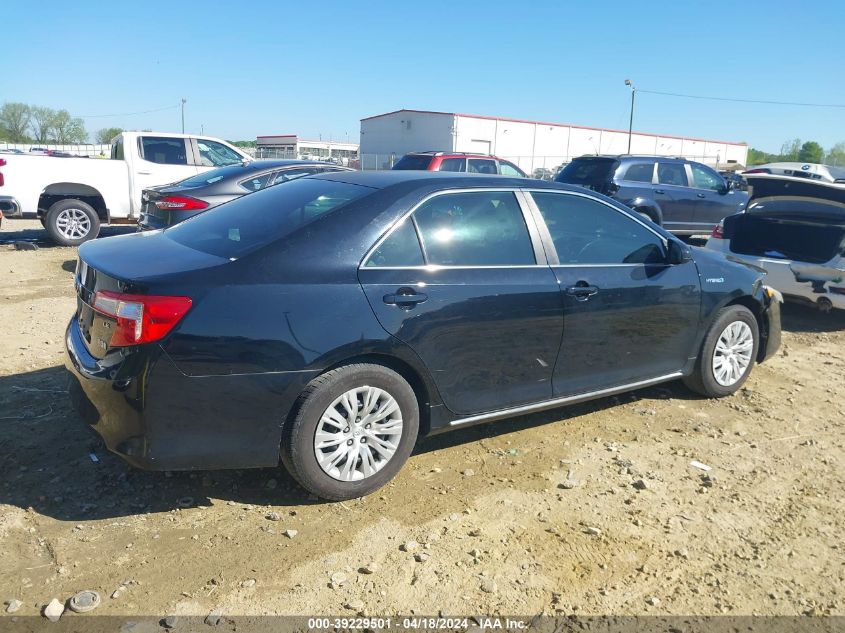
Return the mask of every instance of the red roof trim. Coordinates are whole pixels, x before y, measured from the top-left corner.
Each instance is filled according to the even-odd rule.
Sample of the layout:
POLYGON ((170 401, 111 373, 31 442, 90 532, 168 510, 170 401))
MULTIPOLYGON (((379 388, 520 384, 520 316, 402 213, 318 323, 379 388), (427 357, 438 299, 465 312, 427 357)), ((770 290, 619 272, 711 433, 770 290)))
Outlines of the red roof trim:
MULTIPOLYGON (((445 115, 480 119, 553 126, 621 133, 627 134, 628 130, 623 130, 571 124, 540 121, 503 117, 452 112, 401 109, 395 111, 363 118, 361 122, 369 120, 405 112, 412 113, 445 115)), ((699 142, 720 143, 747 147, 747 143, 741 142, 710 139, 644 132, 634 130, 633 134, 643 135, 699 142)))

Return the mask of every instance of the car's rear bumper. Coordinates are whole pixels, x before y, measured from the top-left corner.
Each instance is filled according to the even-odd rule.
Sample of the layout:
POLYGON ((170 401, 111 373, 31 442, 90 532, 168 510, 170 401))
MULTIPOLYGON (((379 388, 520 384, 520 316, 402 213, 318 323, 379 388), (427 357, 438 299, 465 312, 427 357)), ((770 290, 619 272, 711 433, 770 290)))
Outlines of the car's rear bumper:
POLYGON ((0 196, 0 211, 5 218, 19 218, 23 217, 22 207, 17 199, 11 196, 0 196))
POLYGON ((72 319, 66 331, 66 365, 71 375, 70 386, 71 399, 85 423, 103 438, 108 448, 136 467, 152 470, 177 470, 270 467, 278 465, 282 426, 296 398, 315 373, 308 372, 192 377, 184 375, 160 347, 116 356, 117 360, 98 360, 88 352, 76 319, 72 319))

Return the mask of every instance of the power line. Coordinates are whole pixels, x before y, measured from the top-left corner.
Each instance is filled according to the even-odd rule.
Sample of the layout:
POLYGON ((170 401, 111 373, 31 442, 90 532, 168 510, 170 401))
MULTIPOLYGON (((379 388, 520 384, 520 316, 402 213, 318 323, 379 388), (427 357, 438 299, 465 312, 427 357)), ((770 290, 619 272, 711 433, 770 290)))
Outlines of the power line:
POLYGON ((761 104, 827 108, 845 108, 845 104, 830 104, 808 103, 767 100, 762 100, 720 97, 684 94, 640 89, 636 89, 638 93, 645 93, 666 96, 687 98, 694 99, 735 102, 761 104))
POLYGON ((143 111, 127 113, 109 114, 87 115, 83 115, 79 117, 84 119, 91 118, 123 117, 159 112, 179 108, 179 104, 173 105, 161 108, 143 111))

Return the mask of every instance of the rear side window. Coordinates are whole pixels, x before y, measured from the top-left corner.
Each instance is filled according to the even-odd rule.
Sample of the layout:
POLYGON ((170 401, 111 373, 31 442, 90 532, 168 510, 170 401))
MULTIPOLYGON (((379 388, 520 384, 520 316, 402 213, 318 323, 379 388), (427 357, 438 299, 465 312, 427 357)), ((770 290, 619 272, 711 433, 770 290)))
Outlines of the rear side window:
POLYGON ((420 233, 426 257, 426 263, 432 265, 457 266, 532 265, 536 263, 533 248, 521 209, 513 192, 470 192, 440 195, 430 199, 414 212, 413 216, 420 233))
POLYGON ((466 159, 462 158, 448 158, 442 160, 440 164, 439 171, 460 172, 466 172, 466 159))
POLYGON ((262 174, 258 174, 252 177, 238 182, 239 186, 251 192, 257 191, 266 187, 273 173, 274 172, 269 172, 262 174))
POLYGON ((492 174, 498 174, 495 161, 486 159, 468 159, 468 167, 467 171, 471 173, 492 174))
POLYGON ((623 179, 627 181, 650 183, 652 182, 654 169, 654 162, 648 163, 634 163, 629 166, 624 174, 623 179))
POLYGON ((275 178, 273 182, 274 185, 317 173, 319 169, 318 167, 308 167, 304 168, 296 168, 286 169, 275 172, 275 178))
POLYGON ((424 259, 417 233, 412 220, 409 218, 402 221, 371 255, 365 263, 365 267, 399 267, 420 266, 424 264, 424 259))
POLYGON ((201 166, 214 167, 221 167, 241 163, 244 159, 236 152, 222 143, 217 142, 206 139, 197 139, 196 142, 201 166))
POLYGON ((159 164, 178 165, 188 165, 185 139, 179 138, 157 137, 144 136, 139 139, 139 147, 142 158, 147 161, 159 164))
POLYGON ((684 164, 678 163, 658 163, 658 184, 681 186, 688 186, 688 181, 684 164))
POLYGON ((420 155, 415 155, 409 154, 404 156, 394 165, 392 169, 399 170, 427 170, 432 160, 432 156, 420 155))
POLYGON ((618 165, 618 160, 605 158, 586 158, 584 159, 576 159, 569 163, 558 175, 556 180, 560 182, 580 185, 588 187, 603 185, 611 180, 618 165))
POLYGON ((601 202, 581 196, 552 193, 533 192, 532 195, 548 228, 561 265, 630 264, 665 264, 664 246, 662 239, 633 219, 601 202))
POLYGON ((288 235, 319 218, 331 213, 352 201, 373 192, 372 188, 320 179, 299 179, 277 187, 270 187, 251 195, 247 195, 174 226, 165 232, 166 236, 178 243, 199 251, 226 258, 237 258, 288 235))
POLYGON ((118 160, 124 160, 124 151, 123 138, 118 136, 118 139, 112 144, 111 149, 111 159, 118 160))

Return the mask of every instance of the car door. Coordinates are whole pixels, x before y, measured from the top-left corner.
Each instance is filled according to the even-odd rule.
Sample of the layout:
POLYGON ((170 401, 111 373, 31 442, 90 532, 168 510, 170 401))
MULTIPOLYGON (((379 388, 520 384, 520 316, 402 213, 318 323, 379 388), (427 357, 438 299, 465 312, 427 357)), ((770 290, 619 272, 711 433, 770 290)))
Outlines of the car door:
POLYGON ((695 212, 693 222, 704 230, 709 231, 727 216, 737 212, 736 196, 731 193, 724 179, 713 170, 703 165, 690 163, 691 178, 696 197, 695 202, 695 212))
POLYGON ((176 137, 161 137, 145 135, 138 137, 138 146, 139 160, 134 163, 134 182, 138 203, 140 203, 142 189, 178 182, 198 173, 197 167, 192 164, 190 148, 187 139, 176 137))
POLYGON ((532 219, 527 223, 520 193, 510 190, 469 190, 439 193, 426 199, 376 245, 359 269, 359 280, 380 323, 388 332, 411 347, 429 371, 447 407, 456 414, 481 413, 551 398, 552 373, 562 334, 562 300, 554 273, 548 266, 532 219))
POLYGON ((662 224, 667 230, 689 230, 694 219, 695 206, 693 201, 695 197, 690 188, 685 164, 681 162, 670 162, 658 161, 657 168, 657 184, 653 186, 654 199, 660 206, 663 215, 662 224))
POLYGON ((679 372, 695 352, 692 346, 697 334, 700 310, 700 284, 696 266, 691 260, 673 266, 667 263, 667 239, 638 220, 608 203, 584 194, 568 192, 534 191, 531 196, 550 250, 554 253, 551 264, 561 290, 564 307, 564 334, 554 372, 553 387, 555 396, 565 396, 634 383, 679 372))

